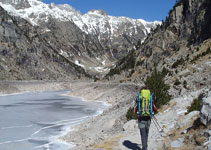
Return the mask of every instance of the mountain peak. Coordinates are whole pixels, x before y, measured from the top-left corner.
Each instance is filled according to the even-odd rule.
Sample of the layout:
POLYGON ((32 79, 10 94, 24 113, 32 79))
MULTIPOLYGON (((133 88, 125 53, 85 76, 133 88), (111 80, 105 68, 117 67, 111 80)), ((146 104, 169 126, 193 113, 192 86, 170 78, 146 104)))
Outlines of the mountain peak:
POLYGON ((79 13, 81 12, 77 10, 71 6, 67 4, 63 4, 61 5, 57 5, 55 6, 62 10, 64 10, 68 12, 76 12, 80 14, 81 15, 83 14, 79 13))
POLYGON ((94 15, 98 15, 107 16, 108 15, 107 12, 103 11, 105 10, 98 9, 100 10, 92 10, 87 13, 88 14, 94 15))

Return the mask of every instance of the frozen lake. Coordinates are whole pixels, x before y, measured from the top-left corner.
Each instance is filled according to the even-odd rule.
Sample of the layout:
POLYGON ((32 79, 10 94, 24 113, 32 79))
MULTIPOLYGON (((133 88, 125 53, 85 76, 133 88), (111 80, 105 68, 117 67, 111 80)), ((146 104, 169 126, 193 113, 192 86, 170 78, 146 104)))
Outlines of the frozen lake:
POLYGON ((58 137, 70 131, 72 125, 78 124, 96 115, 106 107, 103 104, 98 102, 90 102, 82 101, 80 98, 63 96, 61 95, 67 91, 55 91, 51 92, 43 92, 25 93, 13 95, 0 96, 0 150, 65 150, 73 145, 71 145, 58 140, 58 137))

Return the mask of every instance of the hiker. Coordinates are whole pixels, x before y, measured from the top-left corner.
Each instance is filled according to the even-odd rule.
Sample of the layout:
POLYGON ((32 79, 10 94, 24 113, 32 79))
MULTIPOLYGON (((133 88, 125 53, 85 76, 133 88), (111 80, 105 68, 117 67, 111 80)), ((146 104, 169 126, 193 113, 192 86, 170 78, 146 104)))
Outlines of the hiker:
POLYGON ((142 88, 141 87, 140 94, 138 91, 138 96, 136 100, 135 114, 136 112, 138 115, 138 125, 140 130, 142 145, 142 150, 147 150, 148 144, 147 145, 148 139, 149 130, 151 122, 151 118, 155 111, 156 113, 157 111, 157 109, 154 103, 153 102, 153 93, 152 95, 150 91, 146 86, 142 88), (153 109, 150 108, 152 107, 153 109))

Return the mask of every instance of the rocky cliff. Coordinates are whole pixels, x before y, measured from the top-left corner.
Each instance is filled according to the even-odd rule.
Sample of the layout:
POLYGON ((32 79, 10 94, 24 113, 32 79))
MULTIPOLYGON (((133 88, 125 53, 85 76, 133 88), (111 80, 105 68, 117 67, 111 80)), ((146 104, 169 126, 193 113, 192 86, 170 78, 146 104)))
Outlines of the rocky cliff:
POLYGON ((28 22, 22 18, 11 16, 0 6, 0 69, 0 80, 40 80, 45 79, 49 80, 58 79, 71 79, 89 76, 84 69, 78 66, 71 62, 71 60, 66 57, 61 53, 62 43, 56 42, 58 40, 53 33, 44 31, 43 29, 37 26, 33 26, 28 22))
POLYGON ((211 26, 211 2, 208 0, 179 0, 175 5, 173 9, 169 11, 169 15, 163 23, 159 26, 148 36, 143 44, 139 44, 136 46, 139 50, 132 51, 124 58, 117 63, 116 67, 112 69, 106 77, 112 79, 125 81, 130 80, 128 81, 140 82, 144 80, 151 72, 156 66, 159 71, 165 70, 167 75, 166 80, 172 87, 183 87, 182 83, 186 82, 192 90, 197 89, 204 86, 209 86, 211 81, 210 73, 211 38, 210 40, 211 26), (176 80, 180 82, 180 85, 175 85, 176 80))

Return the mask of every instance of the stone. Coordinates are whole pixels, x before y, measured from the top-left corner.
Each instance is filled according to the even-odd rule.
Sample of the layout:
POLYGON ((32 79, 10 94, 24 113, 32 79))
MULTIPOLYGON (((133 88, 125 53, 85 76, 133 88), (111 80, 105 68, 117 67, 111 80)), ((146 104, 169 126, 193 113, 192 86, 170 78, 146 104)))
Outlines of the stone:
POLYGON ((183 146, 184 142, 184 139, 183 138, 179 138, 176 140, 171 142, 171 147, 178 148, 182 146, 183 146))
POLYGON ((184 127, 188 128, 192 126, 194 121, 200 117, 199 113, 200 115, 200 112, 198 111, 193 111, 189 113, 190 114, 185 115, 183 119, 182 119, 176 124, 178 128, 180 128, 184 127))
POLYGON ((210 124, 211 120, 211 97, 209 97, 203 100, 203 104, 200 114, 200 119, 203 124, 206 125, 210 124))
POLYGON ((185 77, 191 74, 190 70, 188 69, 186 69, 177 74, 180 76, 184 76, 185 77))
POLYGON ((208 150, 211 150, 211 140, 208 141, 203 144, 203 146, 207 146, 208 148, 208 150))
POLYGON ((0 35, 3 35, 4 31, 4 29, 0 24, 0 35))
POLYGON ((187 130, 184 130, 184 132, 183 130, 181 134, 186 134, 187 132, 187 130))
POLYGON ((211 129, 209 129, 204 132, 204 136, 207 138, 211 137, 211 129))

